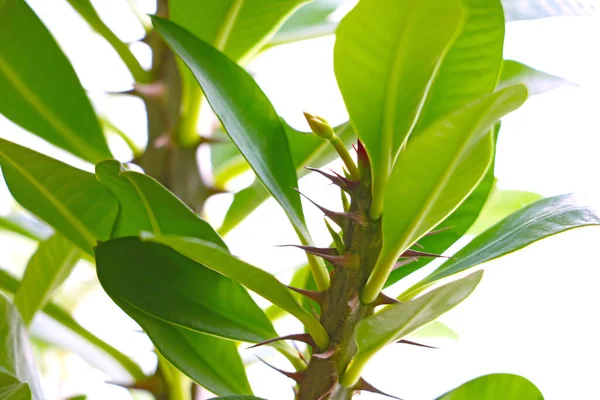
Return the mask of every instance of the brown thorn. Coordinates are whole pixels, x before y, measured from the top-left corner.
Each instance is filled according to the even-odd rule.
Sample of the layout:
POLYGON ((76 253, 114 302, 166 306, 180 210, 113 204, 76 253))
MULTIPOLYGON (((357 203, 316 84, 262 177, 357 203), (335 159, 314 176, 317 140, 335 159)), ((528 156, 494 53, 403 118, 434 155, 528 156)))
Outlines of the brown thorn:
POLYGON ((318 353, 311 355, 316 358, 326 360, 324 359, 329 359, 335 352, 335 347, 331 347, 322 353, 318 353))
POLYGON ((400 303, 397 299, 390 297, 386 295, 382 292, 380 292, 378 296, 374 302, 374 306, 389 305, 400 303))
POLYGON ((336 248, 321 248, 312 246, 296 245, 280 245, 276 247, 294 247, 303 250, 308 253, 313 254, 317 256, 338 256, 339 254, 336 248))
POLYGON ((336 385, 336 383, 334 382, 331 387, 324 392, 317 400, 323 400, 327 399, 327 397, 331 394, 332 394, 335 389, 336 385))
POLYGON ((425 236, 431 236, 454 228, 454 226, 450 226, 442 228, 441 228, 437 230, 428 232, 425 236))
POLYGON ((416 246, 421 249, 425 249, 423 248, 425 247, 420 244, 415 242, 414 245, 415 246, 416 246))
POLYGON ((299 341, 311 346, 314 349, 319 349, 311 336, 307 333, 300 334, 293 334, 285 336, 273 338, 256 344, 249 347, 247 349, 257 348, 258 347, 278 341, 284 340, 288 340, 299 341))
POLYGON ((438 349, 437 347, 428 345, 422 344, 404 339, 400 339, 402 340, 399 340, 395 343, 403 344, 407 344, 415 346, 427 348, 432 349, 438 349))
POLYGON ((361 377, 359 381, 357 384, 354 388, 354 390, 359 391, 366 391, 385 396, 400 400, 403 400, 398 397, 393 396, 382 391, 376 388, 362 378, 361 377))
POLYGON ((314 205, 318 208, 330 219, 343 229, 345 229, 348 221, 352 220, 363 227, 366 223, 366 220, 360 215, 356 213, 352 213, 340 212, 333 211, 321 206, 296 189, 304 198, 305 198, 314 205))
POLYGON ((356 188, 359 184, 359 182, 348 179, 332 171, 333 175, 326 173, 319 169, 305 166, 304 168, 310 171, 318 173, 323 176, 330 180, 331 182, 344 190, 347 190, 350 194, 352 189, 356 188))
POLYGON ((310 290, 297 288, 289 286, 287 288, 302 295, 307 297, 312 300, 318 303, 318 304, 322 304, 325 300, 326 294, 325 292, 314 291, 310 290))
POLYGON ((284 371, 280 369, 273 366, 265 361, 261 358, 257 356, 258 359, 266 365, 271 368, 289 378, 292 379, 298 383, 302 381, 304 377, 302 373, 284 371))
POLYGON ((159 81, 147 84, 143 84, 135 83, 134 86, 134 90, 142 96, 147 98, 154 99, 159 98, 164 95, 166 90, 166 86, 164 82, 159 81))
POLYGON ((413 262, 418 261, 418 260, 414 258, 410 258, 410 259, 401 260, 395 263, 393 267, 393 270, 400 268, 413 262))
POLYGON ((449 258, 449 257, 441 255, 431 253, 423 252, 409 249, 402 253, 400 257, 411 257, 409 258, 418 257, 425 257, 444 258, 449 258))

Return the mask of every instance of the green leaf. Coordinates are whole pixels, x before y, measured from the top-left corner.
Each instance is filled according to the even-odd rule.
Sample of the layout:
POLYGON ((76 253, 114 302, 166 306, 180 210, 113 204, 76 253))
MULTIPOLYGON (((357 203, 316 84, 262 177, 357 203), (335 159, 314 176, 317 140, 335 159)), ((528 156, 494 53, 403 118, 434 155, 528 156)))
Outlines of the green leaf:
MULTIPOLYGON (((56 346, 66 348, 74 352, 94 366, 107 373, 114 379, 123 380, 138 380, 144 378, 144 374, 140 367, 118 350, 106 343, 84 328, 66 311, 53 303, 49 303, 43 308, 43 312, 63 328, 58 335, 52 335, 51 329, 47 327, 41 331, 32 333, 37 337, 51 343, 56 346), (57 336, 61 339, 60 343, 56 341, 57 336), (124 370, 126 376, 122 375, 124 370)), ((20 287, 20 281, 0 268, 0 290, 14 295, 20 287)))
POLYGON ((414 135, 418 135, 437 120, 492 92, 496 86, 502 65, 505 25, 502 7, 499 0, 463 0, 462 4, 465 10, 465 20, 463 28, 439 67, 424 105, 414 135))
POLYGON ((539 240, 568 230, 580 227, 600 224, 600 213, 586 201, 573 195, 560 195, 535 202, 524 208, 512 214, 478 236, 446 262, 414 287, 419 290, 440 280, 505 255, 511 253, 539 240))
POLYGON ((360 372, 368 360, 386 345, 399 340, 425 325, 432 322, 440 316, 453 308, 465 299, 473 292, 483 276, 483 271, 478 271, 464 278, 445 285, 409 302, 399 303, 389 306, 358 323, 355 332, 355 339, 358 349, 357 353, 348 368, 342 379, 342 384, 348 388, 360 376, 360 372))
POLYGON ((478 235, 509 215, 534 202, 544 197, 536 193, 523 191, 507 190, 501 190, 496 187, 494 187, 478 218, 473 226, 469 229, 468 234, 474 235, 478 235))
MULTIPOLYGON (((495 155, 495 151, 493 151, 493 160, 482 180, 473 191, 456 210, 436 226, 433 230, 443 230, 433 235, 429 236, 425 236, 419 239, 419 243, 428 252, 435 254, 442 254, 453 244, 463 236, 477 220, 484 206, 487 202, 495 181, 494 173, 495 155)), ((405 277, 429 264, 434 259, 423 257, 417 261, 393 270, 386 281, 385 288, 399 281, 405 277)), ((497 138, 500 124, 498 123, 495 128, 495 132, 494 136, 497 138)))
POLYGON ((31 217, 23 212, 16 211, 12 211, 7 215, 0 217, 0 229, 2 229, 28 238, 35 241, 41 241, 46 239, 52 235, 52 230, 47 226, 34 218, 31 217))
POLYGON ((0 372, 0 398, 4 400, 32 400, 32 394, 30 389, 27 383, 23 383, 18 380, 14 376, 0 372))
POLYGON ((212 243, 192 238, 169 236, 160 236, 145 235, 144 240, 156 241, 167 245, 183 255, 192 259, 238 282, 293 315, 301 321, 321 349, 327 349, 328 335, 315 317, 300 306, 287 287, 270 274, 260 269, 234 257, 212 243))
MULTIPOLYGON (((310 172, 303 167, 308 166, 318 169, 339 157, 331 144, 311 133, 297 131, 287 125, 286 130, 297 174, 299 178, 304 176, 310 172)), ((234 195, 233 202, 228 210, 219 232, 224 235, 236 226, 269 197, 269 193, 259 181, 255 181, 254 183, 234 195)), ((335 128, 336 135, 348 146, 355 138, 354 133, 349 123, 345 123, 335 128)))
POLYGON ((113 225, 118 212, 118 202, 111 192, 100 184, 93 175, 16 144, 0 139, 0 162, 7 185, 14 198, 25 208, 46 222, 90 255, 97 240, 107 240, 110 236, 113 225))
MULTIPOLYGON (((250 342, 259 342, 276 336, 275 331, 263 312, 239 284, 209 269, 205 268, 165 246, 155 243, 143 243, 137 238, 118 238, 101 244, 96 249, 96 261, 99 280, 105 290, 117 305, 126 310, 132 308, 159 320, 204 333, 226 338, 250 342)), ((220 246, 218 251, 228 254, 220 246)))
POLYGON ((598 15, 599 4, 594 0, 524 0, 502 0, 502 2, 507 21, 525 20, 561 16, 593 16, 598 15))
POLYGON ((235 395, 233 396, 228 396, 215 398, 212 400, 266 400, 264 399, 252 396, 240 395, 235 395))
POLYGON ((0 294, 0 339, 0 394, 12 385, 12 395, 14 399, 26 399, 43 400, 42 390, 39 385, 40 381, 28 337, 18 310, 6 297, 0 294), (19 382, 23 383, 27 382, 31 391, 30 397, 24 396, 28 391, 19 386, 19 382))
POLYGON ((420 328, 409 335, 407 337, 411 339, 445 339, 458 340, 460 336, 448 326, 439 321, 434 321, 420 328))
POLYGON ((39 244, 38 248, 29 261, 20 286, 14 298, 14 303, 19 310, 26 326, 31 323, 36 312, 45 306, 53 292, 65 281, 81 257, 81 251, 60 234, 56 234, 39 244))
POLYGON ((472 380, 462 385, 439 397, 435 400, 469 400, 473 399, 484 400, 544 400, 543 395, 535 385, 525 378, 517 375, 496 373, 483 376, 472 380))
POLYGON ((362 0, 341 22, 336 34, 337 38, 334 51, 334 66, 336 77, 353 125, 369 156, 372 171, 373 201, 371 216, 378 219, 382 210, 384 190, 395 160, 414 127, 439 64, 461 28, 464 17, 459 1, 448 1, 440 2, 436 0, 406 1, 388 0, 362 0))
POLYGON ((144 231, 159 234, 176 234, 202 238, 225 246, 223 241, 209 224, 198 216, 180 200, 152 177, 133 171, 127 171, 117 160, 108 160, 96 165, 96 176, 98 181, 109 189, 118 198, 120 205, 120 211, 112 233, 112 238, 127 236, 137 236, 144 231))
POLYGON ((297 178, 284 128, 271 103, 249 74, 228 58, 211 46, 170 21, 154 17, 153 22, 157 31, 190 68, 199 82, 211 106, 223 124, 228 134, 252 167, 257 175, 285 210, 293 224, 305 238, 309 237, 305 223, 299 195, 293 188, 297 186, 297 178))
POLYGON ((331 14, 338 9, 345 0, 314 0, 303 6, 290 17, 277 32, 268 45, 273 46, 333 34, 337 27, 337 23, 330 19, 331 14))
POLYGON ((233 60, 238 61, 244 59, 251 53, 264 45, 293 11, 308 0, 222 0, 218 1, 206 0, 171 0, 169 3, 170 19, 187 30, 198 38, 214 46, 233 60))
POLYGON ((514 86, 487 96, 458 111, 452 113, 429 127, 427 131, 412 140, 406 150, 399 159, 392 173, 385 199, 385 207, 382 223, 383 240, 382 249, 376 265, 362 294, 363 302, 369 303, 373 301, 385 283, 394 264, 399 256, 419 239, 435 227, 456 209, 478 185, 488 168, 493 155, 493 135, 488 128, 498 119, 523 104, 527 97, 525 86, 514 86))
POLYGON ((526 85, 530 96, 547 92, 559 87, 566 86, 575 84, 565 79, 537 70, 519 62, 511 60, 504 60, 502 67, 500 79, 496 89, 499 90, 509 86, 521 83, 526 85))
POLYGON ((188 329, 165 322, 133 307, 125 306, 124 310, 139 323, 155 345, 158 351, 172 364, 195 381, 212 392, 219 395, 252 393, 246 374, 244 366, 234 342, 188 329))
POLYGON ((95 162, 111 156, 98 120, 73 68, 46 28, 24 0, 5 0, 0 3, 0 94, 0 112, 12 121, 33 133, 66 150, 88 161, 95 162))

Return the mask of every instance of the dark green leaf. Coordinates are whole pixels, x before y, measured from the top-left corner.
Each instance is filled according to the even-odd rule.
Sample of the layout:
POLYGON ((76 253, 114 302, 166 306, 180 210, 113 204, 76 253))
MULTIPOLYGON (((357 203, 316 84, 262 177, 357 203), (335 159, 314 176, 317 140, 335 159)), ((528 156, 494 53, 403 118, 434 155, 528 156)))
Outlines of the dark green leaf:
POLYGON ((65 281, 80 258, 82 254, 80 250, 60 234, 56 234, 39 244, 38 248, 29 261, 20 286, 14 298, 14 303, 19 310, 26 326, 30 324, 36 312, 45 306, 53 292, 65 281))
POLYGON ((386 345, 399 340, 421 327, 432 322, 440 316, 453 308, 469 296, 480 282, 483 272, 479 271, 466 277, 443 286, 409 302, 399 303, 389 306, 371 316, 364 319, 357 326, 355 332, 355 339, 358 350, 346 373, 350 377, 358 377, 360 372, 369 359, 386 345))
POLYGON ((0 162, 7 185, 14 198, 24 207, 46 222, 90 255, 97 240, 107 240, 110 236, 113 225, 118 212, 118 202, 111 192, 100 184, 93 175, 26 148, 4 140, 0 139, 0 162))
POLYGON ((600 214, 588 202, 573 195, 561 195, 538 201, 512 214, 478 236, 440 267, 415 286, 415 289, 425 287, 439 280, 453 275, 515 251, 544 238, 575 228, 600 224, 600 214))
POLYGON ((17 309, 6 297, 0 293, 0 394, 12 387, 12 399, 24 399, 43 400, 43 395, 39 383, 40 381, 28 337, 21 318, 17 309), (30 397, 24 396, 29 391, 21 387, 18 383, 25 383, 26 381, 29 386, 30 391, 31 389, 30 397))
POLYGON ((562 86, 574 85, 573 83, 563 78, 556 76, 537 70, 519 62, 511 60, 504 60, 502 67, 500 79, 496 88, 498 90, 513 85, 521 83, 526 85, 530 96, 546 92, 562 86))
POLYGON ((159 234, 175 234, 201 238, 217 243, 222 246, 226 246, 222 240, 208 223, 200 218, 174 195, 153 178, 137 172, 125 170, 117 160, 108 160, 96 165, 96 174, 98 181, 112 191, 119 201, 121 208, 111 237, 137 236, 143 231, 159 234))
POLYGON ((88 161, 95 162, 111 157, 101 127, 89 101, 71 65, 43 24, 23 0, 5 0, 0 3, 0 94, 0 112, 15 123, 56 145, 88 161))
MULTIPOLYGON (((122 308, 126 310, 131 308, 157 319, 174 325, 225 338, 250 342, 258 342, 274 337, 276 333, 264 313, 241 286, 224 276, 200 265, 163 245, 152 243, 143 243, 137 238, 120 238, 103 243, 96 248, 96 259, 98 274, 101 284, 112 299, 122 308)), ((220 246, 218 251, 228 254, 220 246)))
POLYGON ((299 195, 293 188, 297 187, 297 179, 293 162, 284 128, 271 103, 250 75, 243 69, 207 43, 195 37, 189 32, 170 21, 154 17, 153 22, 158 32, 189 67, 200 84, 211 106, 223 124, 228 134, 254 170, 258 177, 284 209, 295 227, 307 241, 310 237, 306 227, 299 195))
POLYGON ((372 302, 385 283, 392 267, 401 254, 453 212, 477 186, 488 169, 493 155, 493 135, 488 128, 502 116, 519 107, 527 98, 525 86, 514 86, 492 94, 440 120, 429 127, 426 132, 413 139, 398 161, 392 173, 385 199, 385 209, 382 221, 383 243, 381 252, 374 270, 363 292, 363 301, 372 302))
POLYGON ((372 171, 373 203, 370 216, 378 218, 382 212, 385 187, 396 158, 414 127, 438 67, 465 20, 459 0, 440 1, 435 0, 407 1, 389 0, 362 0, 341 22, 336 34, 337 38, 334 51, 334 65, 336 77, 353 125, 369 156, 372 171))
POLYGON ((290 17, 277 32, 268 45, 278 45, 318 37, 334 33, 338 24, 330 18, 331 14, 338 9, 345 0, 314 0, 303 6, 290 17))
POLYGON ((171 236, 160 236, 145 235, 144 239, 164 243, 184 255, 238 282, 293 315, 301 321, 319 346, 323 349, 327 348, 328 336, 316 318, 300 306, 287 287, 270 274, 262 270, 234 257, 220 248, 211 243, 197 239, 171 236))
MULTIPOLYGON (((304 177, 308 172, 304 167, 309 166, 315 168, 319 168, 334 160, 338 156, 331 144, 313 134, 297 131, 288 126, 286 130, 298 177, 304 177)), ((269 193, 259 181, 255 181, 253 184, 237 193, 234 197, 233 202, 228 210, 222 225, 219 230, 221 234, 227 233, 237 225, 269 197, 269 193)), ((353 131, 349 123, 345 123, 335 128, 336 133, 347 146, 354 140, 355 136, 353 131)))
POLYGON ((525 378, 517 375, 509 374, 498 374, 483 375, 466 383, 435 399, 438 400, 470 400, 474 399, 483 400, 544 400, 543 395, 535 385, 525 378))
POLYGON ((598 15, 599 4, 594 0, 503 0, 502 1, 507 21, 525 20, 561 16, 593 16, 598 15))
POLYGON ((440 66, 426 100, 414 134, 417 135, 437 120, 452 112, 461 108, 493 91, 497 83, 503 58, 503 49, 505 25, 500 0, 464 0, 462 4, 465 10, 466 19, 462 30, 449 50, 440 66))
MULTIPOLYGON (((138 380, 144 378, 144 374, 140 367, 118 350, 106 343, 84 328, 66 311, 53 303, 48 303, 42 311, 62 328, 59 334, 52 335, 51 329, 47 327, 41 331, 35 331, 31 333, 38 338, 49 342, 56 346, 66 348, 79 355, 92 365, 109 374, 115 380, 138 380), (55 341, 58 336, 62 340, 59 342, 55 341)), ((12 294, 16 293, 20 285, 20 281, 0 268, 0 290, 12 294)))

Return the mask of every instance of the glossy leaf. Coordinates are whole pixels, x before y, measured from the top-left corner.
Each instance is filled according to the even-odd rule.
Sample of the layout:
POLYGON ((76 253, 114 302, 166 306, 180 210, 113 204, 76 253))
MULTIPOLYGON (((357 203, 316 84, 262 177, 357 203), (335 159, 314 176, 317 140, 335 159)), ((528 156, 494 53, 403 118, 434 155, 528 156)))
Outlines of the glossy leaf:
POLYGON ((43 400, 43 395, 39 383, 40 381, 35 363, 28 336, 17 308, 4 296, 0 294, 0 338, 0 394, 8 394, 9 388, 12 388, 12 395, 14 399, 24 399, 43 400), (25 397, 28 390, 23 388, 19 383, 27 383, 30 390, 30 397, 25 397))
POLYGON ((381 213, 385 186, 397 155, 405 143, 414 127, 439 64, 461 28, 464 17, 459 1, 454 0, 441 2, 434 0, 408 1, 388 0, 362 0, 341 22, 336 34, 337 38, 334 51, 334 67, 337 80, 354 128, 366 149, 371 163, 373 195, 372 217, 378 218, 381 213))
MULTIPOLYGON (((303 167, 308 166, 315 168, 319 168, 329 163, 338 157, 333 147, 327 142, 313 134, 297 131, 288 126, 286 130, 297 174, 299 178, 305 176, 309 171, 303 167)), ((269 193, 259 181, 256 181, 248 187, 235 194, 233 202, 229 208, 219 232, 224 235, 236 226, 269 197, 269 193)), ((336 134, 348 147, 355 138, 354 133, 349 123, 345 123, 335 128, 336 134)))
POLYGON ((464 278, 445 285, 409 302, 399 303, 389 306, 371 316, 364 319, 357 326, 355 332, 355 339, 358 350, 346 373, 349 377, 360 376, 360 372, 368 360, 386 345, 399 340, 425 325, 432 322, 440 316, 453 308, 469 296, 480 282, 483 272, 479 271, 464 278))
POLYGON ((23 212, 16 211, 12 211, 7 215, 0 217, 0 229, 12 232, 35 241, 41 241, 48 238, 52 235, 52 230, 46 225, 23 212))
POLYGON ((502 2, 507 21, 526 20, 550 17, 565 16, 593 16, 598 15, 598 11, 600 7, 595 0, 524 0, 502 0, 502 2))
POLYGON ((502 67, 500 79, 497 86, 497 90, 513 85, 521 83, 526 84, 530 96, 550 91, 559 87, 573 85, 573 83, 563 78, 556 76, 537 70, 519 62, 511 60, 504 60, 502 67))
POLYGON ((0 163, 8 188, 15 199, 25 208, 43 220, 87 253, 92 254, 92 249, 97 240, 107 240, 110 236, 114 221, 118 212, 118 202, 111 192, 100 184, 93 175, 16 144, 0 139, 0 163))
POLYGON ((147 333, 159 352, 172 364, 195 381, 212 392, 219 395, 252 393, 245 371, 244 366, 237 349, 235 342, 208 335, 179 326, 167 323, 133 307, 125 305, 123 309, 138 322, 147 333))
POLYGON ((192 259, 238 282, 293 315, 301 321, 317 343, 323 349, 327 348, 328 337, 320 323, 308 312, 300 306, 287 287, 280 282, 272 275, 263 270, 237 259, 220 248, 211 243, 197 239, 171 236, 160 236, 145 235, 144 239, 159 242, 167 245, 183 255, 192 259))
POLYGON ((49 32, 24 0, 4 0, 0 5, 0 94, 0 112, 15 123, 56 145, 80 157, 92 162, 96 162, 111 156, 98 120, 73 68, 49 32))
POLYGON ((249 53, 265 44, 292 12, 308 0, 223 0, 219 1, 205 0, 171 0, 169 3, 170 19, 190 32, 200 39, 214 46, 233 60, 239 61, 245 58, 249 53))
POLYGON ((278 45, 322 36, 334 33, 338 24, 329 17, 340 7, 344 0, 314 0, 303 6, 290 17, 277 32, 268 45, 278 45))
POLYGON ((35 315, 48 301, 53 292, 65 281, 80 258, 82 254, 78 248, 60 234, 56 234, 39 244, 38 248, 29 261, 20 286, 14 298, 14 304, 19 309, 25 325, 29 325, 35 315))
POLYGON ((490 193, 489 198, 482 210, 476 222, 467 232, 471 235, 478 235, 509 215, 534 202, 544 197, 536 193, 523 191, 507 190, 501 190, 496 187, 490 193))
POLYGON ((158 32, 190 68, 201 86, 211 106, 223 124, 228 134, 254 170, 258 177, 281 205, 298 231, 308 240, 309 236, 305 223, 299 195, 293 188, 297 186, 297 178, 284 128, 269 100, 249 74, 236 64, 207 43, 195 37, 191 33, 169 21, 154 17, 153 24, 158 32))
POLYGON ((372 302, 385 283, 393 265, 401 254, 453 212, 479 184, 491 162, 493 147, 493 137, 489 127, 502 116, 519 107, 527 98, 526 89, 522 86, 514 86, 492 94, 438 121, 413 140, 399 159, 390 178, 390 184, 386 193, 384 215, 382 221, 383 243, 381 252, 373 272, 363 292, 363 301, 372 302))
MULTIPOLYGON (((195 262, 162 245, 155 243, 143 243, 137 238, 120 238, 103 243, 96 248, 96 260, 99 279, 103 287, 109 295, 121 308, 128 309, 132 308, 149 316, 177 326, 225 338, 250 342, 258 342, 274 337, 276 333, 264 313, 256 304, 245 290, 235 282, 207 268, 203 268, 195 262)), ((228 254, 220 246, 218 251, 228 254)))
POLYGON ((492 92, 497 84, 503 59, 503 49, 505 25, 502 7, 499 0, 464 0, 462 4, 464 8, 465 20, 462 30, 440 65, 425 103, 416 128, 414 134, 417 135, 437 120, 492 92))
POLYGON ((524 208, 512 214, 478 236, 445 263, 415 286, 422 288, 442 279, 453 275, 515 251, 544 238, 572 229, 580 227, 600 224, 600 213, 584 199, 580 199, 573 195, 560 195, 535 202, 524 208))
POLYGON ((542 394, 533 383, 521 376, 510 374, 501 374, 499 373, 486 375, 472 380, 435 399, 438 400, 469 400, 473 399, 488 400, 543 400, 544 398, 542 394))
MULTIPOLYGON (((62 328, 58 334, 53 334, 53 330, 46 325, 40 330, 36 330, 36 322, 32 327, 32 335, 56 346, 68 349, 79 355, 92 365, 107 373, 115 380, 139 380, 145 376, 141 368, 125 355, 84 328, 66 311, 54 303, 48 303, 42 310, 58 327, 62 328)), ((0 268, 0 290, 12 294, 16 293, 20 285, 20 281, 0 268)))
POLYGON ((112 237, 137 236, 144 231, 159 234, 176 234, 202 238, 226 246, 222 240, 208 223, 199 217, 180 200, 152 177, 133 171, 125 170, 117 160, 108 160, 96 165, 96 176, 99 182, 108 188, 118 198, 121 208, 113 230, 112 237))

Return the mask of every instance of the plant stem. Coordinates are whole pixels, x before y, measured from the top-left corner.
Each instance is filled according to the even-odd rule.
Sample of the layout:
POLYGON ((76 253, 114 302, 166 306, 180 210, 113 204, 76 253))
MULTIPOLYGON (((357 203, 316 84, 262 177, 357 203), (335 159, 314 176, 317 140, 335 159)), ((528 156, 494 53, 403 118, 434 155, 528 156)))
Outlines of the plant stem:
POLYGON ((177 369, 168 361, 162 355, 158 354, 158 359, 159 367, 165 380, 165 382, 168 388, 168 400, 192 400, 191 394, 192 392, 192 381, 177 369))
POLYGON ((108 41, 118 54, 128 68, 136 82, 141 83, 149 83, 151 80, 151 74, 142 68, 139 62, 127 45, 118 38, 111 29, 106 26, 93 7, 89 0, 68 0, 71 5, 94 30, 108 41))

